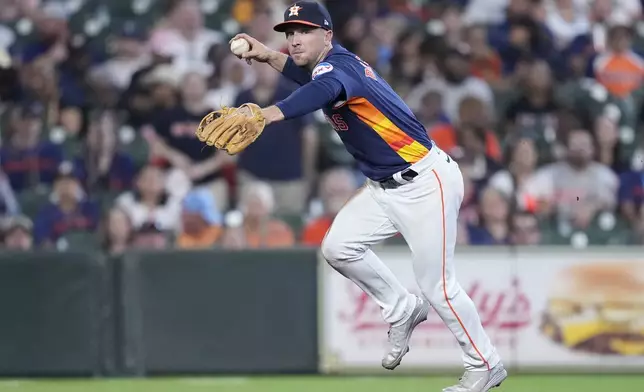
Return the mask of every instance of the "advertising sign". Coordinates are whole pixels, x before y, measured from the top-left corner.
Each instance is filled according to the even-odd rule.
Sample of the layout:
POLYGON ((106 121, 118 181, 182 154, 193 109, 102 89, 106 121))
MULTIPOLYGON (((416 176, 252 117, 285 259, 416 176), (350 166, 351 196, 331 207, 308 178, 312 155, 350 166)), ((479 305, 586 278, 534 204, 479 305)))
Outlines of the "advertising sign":
MULTIPOLYGON (((507 367, 530 369, 561 369, 594 368, 624 370, 644 367, 644 251, 639 248, 588 250, 538 248, 511 251, 504 248, 471 249, 457 250, 456 263, 457 279, 476 304, 483 324, 507 367)), ((356 286, 322 261, 321 299, 322 303, 321 353, 323 370, 334 371, 357 369, 379 369, 382 356, 386 349, 388 326, 383 322, 379 307, 356 286)), ((431 310, 427 321, 418 326, 412 338, 410 351, 405 357, 400 368, 430 370, 462 367, 461 348, 435 312, 431 310)), ((420 293, 414 279, 409 249, 396 247, 377 250, 378 255, 411 291, 420 293)))

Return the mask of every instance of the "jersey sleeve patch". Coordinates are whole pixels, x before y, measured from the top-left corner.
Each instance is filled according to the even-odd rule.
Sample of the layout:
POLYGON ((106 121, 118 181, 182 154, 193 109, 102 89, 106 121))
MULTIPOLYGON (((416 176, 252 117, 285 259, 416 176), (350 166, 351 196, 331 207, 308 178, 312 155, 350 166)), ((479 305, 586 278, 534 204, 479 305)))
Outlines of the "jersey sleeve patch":
POLYGON ((321 75, 332 71, 333 69, 333 65, 327 62, 322 62, 315 67, 312 73, 312 80, 314 80, 321 75))

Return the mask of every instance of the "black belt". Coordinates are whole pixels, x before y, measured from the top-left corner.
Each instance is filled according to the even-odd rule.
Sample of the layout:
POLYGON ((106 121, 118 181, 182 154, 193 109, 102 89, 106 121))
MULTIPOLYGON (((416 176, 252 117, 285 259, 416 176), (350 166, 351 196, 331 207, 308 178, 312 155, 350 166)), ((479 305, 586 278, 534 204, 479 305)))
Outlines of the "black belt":
POLYGON ((378 182, 383 189, 395 189, 409 182, 415 178, 418 174, 417 172, 411 169, 407 169, 401 173, 401 177, 406 183, 401 183, 395 179, 392 175, 378 182))

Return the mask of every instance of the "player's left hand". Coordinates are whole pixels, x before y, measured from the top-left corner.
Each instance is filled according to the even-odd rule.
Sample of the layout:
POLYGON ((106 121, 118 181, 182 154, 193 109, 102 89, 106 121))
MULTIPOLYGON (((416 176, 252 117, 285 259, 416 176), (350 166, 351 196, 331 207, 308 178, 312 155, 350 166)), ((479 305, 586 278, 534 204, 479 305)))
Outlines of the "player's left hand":
POLYGON ((237 108, 233 107, 231 108, 225 107, 219 110, 211 112, 202 119, 196 131, 197 138, 202 142, 209 146, 213 146, 221 150, 225 150, 231 155, 237 154, 245 149, 259 137, 267 124, 261 108, 257 105, 252 103, 246 103, 237 108))

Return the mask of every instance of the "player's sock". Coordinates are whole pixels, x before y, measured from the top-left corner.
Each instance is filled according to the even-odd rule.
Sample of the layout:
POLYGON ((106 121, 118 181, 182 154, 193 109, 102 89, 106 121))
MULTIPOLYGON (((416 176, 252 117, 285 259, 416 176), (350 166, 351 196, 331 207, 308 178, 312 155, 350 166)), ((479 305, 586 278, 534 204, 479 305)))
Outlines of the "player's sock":
POLYGON ((493 367, 499 363, 500 359, 490 339, 482 325, 480 317, 474 303, 466 292, 457 283, 452 295, 446 299, 444 293, 436 293, 431 302, 432 306, 457 339, 463 351, 463 358, 466 370, 481 370, 493 367))
POLYGON ((390 324, 397 324, 406 320, 411 314, 414 308, 416 299, 399 281, 391 271, 379 258, 373 251, 367 250, 362 258, 356 261, 344 262, 338 262, 330 261, 329 264, 337 271, 357 285, 381 307, 384 320, 390 324))

